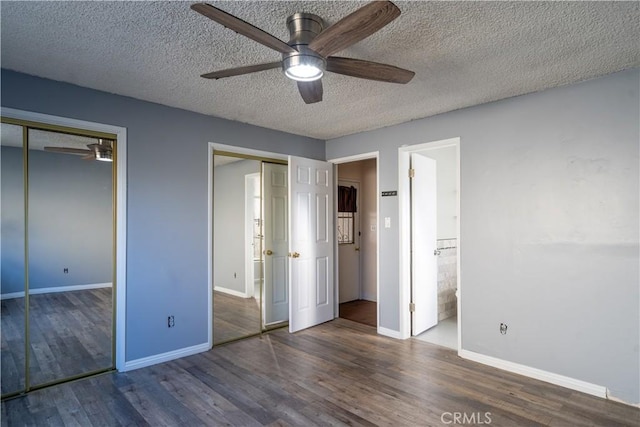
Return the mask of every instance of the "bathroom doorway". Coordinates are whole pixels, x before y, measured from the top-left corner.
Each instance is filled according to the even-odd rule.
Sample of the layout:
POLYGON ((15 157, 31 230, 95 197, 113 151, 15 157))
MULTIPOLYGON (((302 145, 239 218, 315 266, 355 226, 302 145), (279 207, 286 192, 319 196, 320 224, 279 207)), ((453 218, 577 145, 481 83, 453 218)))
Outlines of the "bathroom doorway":
POLYGON ((459 301, 459 264, 458 260, 459 224, 459 138, 400 148, 400 171, 408 171, 401 180, 403 195, 401 202, 401 263, 402 281, 407 299, 406 310, 403 314, 404 324, 404 335, 454 349, 460 348, 459 301))

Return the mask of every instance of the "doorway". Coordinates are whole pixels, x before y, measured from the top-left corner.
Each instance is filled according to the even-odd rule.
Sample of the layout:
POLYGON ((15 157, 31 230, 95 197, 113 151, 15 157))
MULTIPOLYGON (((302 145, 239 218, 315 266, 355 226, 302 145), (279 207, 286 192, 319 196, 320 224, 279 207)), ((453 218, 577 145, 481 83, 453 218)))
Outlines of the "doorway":
POLYGON ((461 342, 459 260, 459 138, 399 148, 401 200, 401 255, 402 331, 404 337, 412 336, 418 339, 454 349, 459 349, 461 342))
POLYGON ((377 156, 344 162, 337 164, 338 190, 336 215, 337 227, 338 283, 339 317, 374 327, 378 327, 378 311, 377 294, 378 272, 377 246, 378 242, 378 203, 377 156))

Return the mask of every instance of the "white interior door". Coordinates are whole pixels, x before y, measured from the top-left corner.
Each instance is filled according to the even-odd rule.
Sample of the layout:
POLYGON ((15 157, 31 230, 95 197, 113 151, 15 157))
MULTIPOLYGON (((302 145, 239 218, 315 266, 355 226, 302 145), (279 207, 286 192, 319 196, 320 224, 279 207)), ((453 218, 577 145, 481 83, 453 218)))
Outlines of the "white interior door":
POLYGON ((334 319, 334 286, 333 279, 334 219, 333 200, 334 196, 333 179, 333 164, 325 162, 289 156, 289 198, 290 204, 289 265, 290 277, 289 286, 291 299, 289 318, 289 331, 294 332, 334 319))
MULTIPOLYGON (((339 267, 338 277, 339 281, 339 303, 361 299, 362 295, 361 289, 360 268, 360 235, 359 212, 353 213, 353 243, 339 243, 338 247, 339 267)), ((358 209, 361 209, 360 202, 360 192, 359 183, 355 181, 339 181, 338 185, 343 186, 356 188, 357 200, 356 205, 358 209)), ((339 225, 342 221, 344 226, 347 226, 347 222, 339 220, 339 225)))
POLYGON ((437 257, 436 253, 437 235, 437 205, 436 182, 436 161, 412 152, 411 157, 411 167, 414 171, 414 176, 411 181, 411 206, 412 276, 411 281, 413 310, 411 315, 412 335, 417 335, 436 325, 438 321, 437 300, 437 257))
POLYGON ((288 170, 286 165, 275 164, 263 162, 263 182, 264 254, 265 266, 264 283, 263 316, 264 324, 268 325, 288 320, 289 306, 288 269, 288 192, 287 188, 288 182, 288 170))

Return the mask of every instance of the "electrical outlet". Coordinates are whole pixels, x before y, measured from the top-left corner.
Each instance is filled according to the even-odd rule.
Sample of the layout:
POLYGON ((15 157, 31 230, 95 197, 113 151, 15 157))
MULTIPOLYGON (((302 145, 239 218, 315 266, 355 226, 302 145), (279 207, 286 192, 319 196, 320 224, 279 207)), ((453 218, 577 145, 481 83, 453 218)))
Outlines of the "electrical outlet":
POLYGON ((175 326, 175 320, 173 315, 169 315, 171 316, 168 316, 168 320, 167 323, 169 328, 171 328, 175 326))
POLYGON ((500 333, 504 335, 507 333, 507 328, 508 328, 507 324, 503 323, 500 323, 500 333))
POLYGON ((64 274, 68 274, 69 273, 69 269, 68 268, 64 268, 63 271, 64 274))

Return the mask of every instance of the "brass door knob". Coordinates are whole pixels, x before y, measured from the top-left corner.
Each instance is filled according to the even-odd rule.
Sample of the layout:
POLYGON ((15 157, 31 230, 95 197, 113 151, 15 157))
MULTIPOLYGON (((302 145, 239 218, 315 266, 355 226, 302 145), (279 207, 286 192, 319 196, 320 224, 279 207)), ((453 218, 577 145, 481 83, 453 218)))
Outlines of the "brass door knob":
POLYGON ((301 255, 297 252, 292 252, 294 253, 289 253, 289 257, 295 258, 299 258, 300 256, 301 255))
POLYGON ((356 251, 360 251, 360 248, 359 247, 355 247, 354 250, 356 251))
POLYGON ((273 251, 271 250, 267 250, 266 249, 265 254, 269 256, 272 255, 273 255, 273 251))

